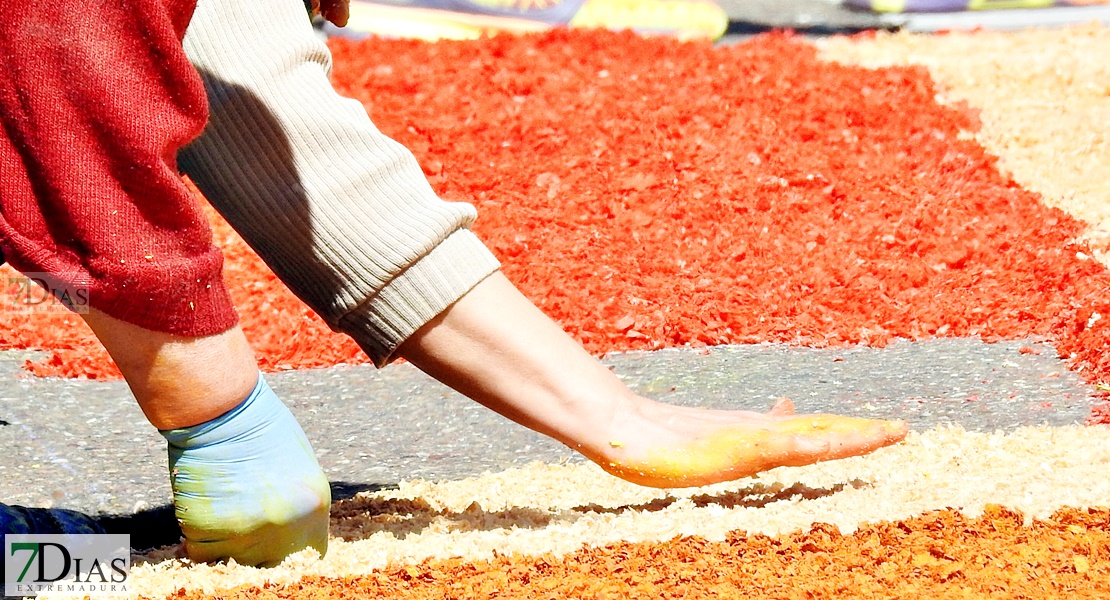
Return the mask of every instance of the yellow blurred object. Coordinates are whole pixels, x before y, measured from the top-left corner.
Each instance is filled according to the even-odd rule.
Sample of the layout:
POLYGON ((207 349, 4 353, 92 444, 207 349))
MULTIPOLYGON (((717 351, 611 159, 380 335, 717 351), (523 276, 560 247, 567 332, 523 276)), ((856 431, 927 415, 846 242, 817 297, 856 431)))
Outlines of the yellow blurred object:
POLYGON ((711 0, 514 0, 510 2, 494 0, 416 0, 404 3, 398 2, 351 0, 349 22, 343 29, 327 25, 328 34, 357 38, 371 36, 432 40, 445 39, 471 39, 503 32, 521 34, 541 31, 557 27, 630 30, 646 35, 663 35, 685 40, 704 39, 713 40, 722 36, 728 27, 728 18, 723 8, 711 0))

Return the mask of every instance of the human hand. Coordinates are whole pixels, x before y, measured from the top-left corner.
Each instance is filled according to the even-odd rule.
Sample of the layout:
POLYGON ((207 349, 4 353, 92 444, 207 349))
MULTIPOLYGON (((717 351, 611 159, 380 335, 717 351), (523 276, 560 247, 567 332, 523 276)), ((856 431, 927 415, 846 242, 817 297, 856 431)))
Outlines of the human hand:
POLYGON ((865 454, 901 440, 909 433, 905 423, 848 418, 835 415, 795 415, 792 402, 783 398, 769 413, 694 408, 663 404, 636 394, 525 297, 501 274, 495 272, 406 340, 397 353, 433 377, 517 423, 554 438, 586 456, 613 475, 641 485, 664 488, 698 486, 743 478, 779 466, 795 466, 865 454))
POLYGON ((318 14, 322 16, 328 21, 339 27, 346 26, 349 16, 349 0, 310 0, 311 3, 310 12, 314 15, 318 14))
POLYGON ((693 487, 738 479, 781 466, 802 466, 824 461, 863 455, 900 441, 909 433, 905 422, 866 419, 824 414, 795 414, 793 402, 782 397, 769 413, 696 409, 666 405, 644 400, 630 416, 617 419, 622 424, 608 444, 586 455, 610 473, 625 480, 651 487, 693 487))
POLYGON ((301 428, 260 375, 258 387, 245 402, 225 415, 198 426, 162 432, 169 443, 169 461, 175 511, 185 538, 186 555, 197 562, 232 559, 243 565, 274 566, 290 554, 311 546, 322 555, 326 552, 330 502, 330 487, 301 428))

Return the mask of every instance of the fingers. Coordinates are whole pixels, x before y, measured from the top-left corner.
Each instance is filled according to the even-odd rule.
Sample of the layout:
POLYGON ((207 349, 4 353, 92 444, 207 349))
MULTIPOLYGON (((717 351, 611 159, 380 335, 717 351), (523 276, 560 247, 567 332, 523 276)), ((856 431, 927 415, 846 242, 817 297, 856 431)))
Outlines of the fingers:
POLYGON ((824 461, 866 454, 899 441, 909 433, 905 423, 843 417, 835 415, 812 415, 792 416, 793 407, 789 400, 781 400, 771 411, 778 417, 777 421, 745 426, 727 426, 684 444, 651 448, 643 457, 632 459, 594 459, 609 473, 637 484, 654 487, 685 487, 705 485, 738 479, 781 466, 803 466, 824 461))
POLYGON ((328 21, 339 27, 345 27, 349 19, 349 0, 309 0, 305 3, 309 7, 311 15, 320 15, 328 21))
POLYGON ((776 442, 768 446, 777 452, 763 456, 761 471, 783 466, 803 466, 827 460, 832 450, 832 445, 829 441, 818 437, 776 432, 768 435, 776 442))
MULTIPOLYGON (((339 27, 345 27, 349 19, 349 0, 324 0, 321 13, 324 18, 328 21, 339 27)), ((318 2, 320 0, 313 0, 318 2)))
POLYGON ((885 421, 845 417, 834 415, 812 415, 792 416, 793 404, 787 399, 781 399, 771 411, 774 415, 786 418, 765 429, 737 429, 724 436, 716 435, 716 448, 708 446, 697 449, 704 455, 725 457, 726 468, 719 468, 717 475, 721 480, 738 478, 782 466, 804 466, 820 462, 864 455, 901 441, 908 433, 908 426, 902 421, 885 421), (721 451, 724 445, 730 446, 729 451, 721 451))
POLYGON ((779 397, 769 413, 772 416, 790 416, 795 414, 795 407, 792 401, 786 397, 779 397))
POLYGON ((271 567, 278 565, 288 555, 310 547, 314 548, 323 556, 328 546, 329 505, 322 505, 316 509, 286 522, 268 522, 244 532, 215 531, 191 527, 187 522, 182 524, 186 553, 193 562, 210 562, 234 558, 237 563, 250 566, 271 567))
POLYGON ((830 449, 829 442, 815 437, 795 435, 791 432, 780 432, 762 426, 748 427, 727 427, 682 445, 651 448, 642 458, 610 461, 597 461, 606 471, 623 479, 645 486, 666 488, 700 486, 743 478, 778 466, 808 464, 825 459, 830 449))
POLYGON ((819 459, 808 462, 799 462, 800 457, 790 457, 790 462, 784 462, 783 465, 798 466, 815 462, 838 459, 867 454, 881 448, 901 441, 908 433, 908 427, 904 421, 884 421, 844 417, 833 415, 805 415, 781 421, 776 427, 777 431, 794 435, 799 444, 817 442, 826 445, 826 449, 819 459))

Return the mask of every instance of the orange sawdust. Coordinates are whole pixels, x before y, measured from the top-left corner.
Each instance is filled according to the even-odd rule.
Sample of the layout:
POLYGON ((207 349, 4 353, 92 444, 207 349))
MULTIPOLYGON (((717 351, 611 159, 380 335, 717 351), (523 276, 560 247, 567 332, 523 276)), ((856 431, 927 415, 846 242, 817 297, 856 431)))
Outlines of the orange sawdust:
MULTIPOLYGON (((337 90, 362 102, 382 131, 414 151, 435 190, 446 199, 473 203, 480 212, 474 230, 503 262, 505 274, 592 353, 706 345, 773 342, 822 347, 859 343, 879 347, 896 339, 1045 337, 1092 384, 1110 377, 1110 327, 1106 327, 1110 274, 1077 239, 1086 225, 1041 201, 998 168, 998 159, 966 135, 980 127, 973 107, 936 102, 942 91, 920 66, 867 69, 821 61, 814 46, 787 35, 763 36, 727 47, 640 38, 628 33, 554 31, 541 35, 431 44, 401 40, 331 41, 337 90)), ((367 361, 354 344, 327 329, 218 221, 215 238, 226 254, 226 276, 246 331, 266 371, 367 361)), ((30 369, 40 375, 115 377, 117 373, 77 319, 33 319, 0 313, 0 348, 43 348, 57 353, 30 369)))
MULTIPOLYGON (((985 598, 997 599, 1110 598, 1110 509, 1063 509, 1046 520, 1025 524, 1021 513, 990 505, 982 516, 971 519, 954 510, 938 511, 904 521, 863 526, 852 535, 841 535, 835 526, 818 524, 810 531, 776 538, 735 533, 720 543, 690 536, 661 543, 623 543, 583 550, 561 557, 500 556, 488 561, 441 560, 391 568, 366 576, 338 579, 309 576, 292 585, 247 586, 215 594, 220 598, 311 599, 382 598, 429 599, 456 598, 744 598, 748 599, 883 598, 985 598)), ((213 596, 180 590, 170 598, 199 600, 213 596)))

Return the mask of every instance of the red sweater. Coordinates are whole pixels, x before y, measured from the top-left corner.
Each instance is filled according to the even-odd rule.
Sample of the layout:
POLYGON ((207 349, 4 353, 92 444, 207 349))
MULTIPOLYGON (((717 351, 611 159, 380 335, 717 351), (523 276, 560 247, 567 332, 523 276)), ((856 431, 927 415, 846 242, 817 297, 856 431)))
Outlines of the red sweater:
POLYGON ((23 273, 49 273, 62 285, 87 287, 89 305, 114 317, 148 329, 189 336, 211 335, 228 329, 238 320, 221 278, 222 254, 212 243, 211 232, 198 200, 182 182, 176 167, 176 151, 199 134, 208 119, 204 86, 180 44, 196 0, 0 0, 0 211, 0 251, 4 260, 23 273))

